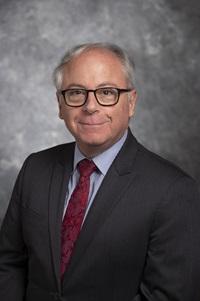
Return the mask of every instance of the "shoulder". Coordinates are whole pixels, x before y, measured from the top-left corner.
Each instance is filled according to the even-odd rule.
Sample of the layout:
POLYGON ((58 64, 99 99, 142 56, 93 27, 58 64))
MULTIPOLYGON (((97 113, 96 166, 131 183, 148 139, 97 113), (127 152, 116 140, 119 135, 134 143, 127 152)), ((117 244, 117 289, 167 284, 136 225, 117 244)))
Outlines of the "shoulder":
POLYGON ((54 146, 50 148, 45 149, 31 154, 31 156, 36 158, 39 159, 54 159, 52 158, 58 159, 58 158, 60 159, 64 154, 64 156, 68 153, 70 153, 74 151, 74 149, 75 143, 73 142, 70 143, 62 144, 54 146))
POLYGON ((18 187, 25 186, 23 187, 28 187, 32 186, 35 187, 34 184, 45 183, 49 181, 53 171, 55 167, 59 168, 70 166, 71 168, 73 160, 74 150, 75 143, 69 143, 65 144, 59 145, 53 147, 36 152, 29 155, 25 160, 19 172, 16 182, 15 186, 18 187))
POLYGON ((170 198, 171 194, 174 196, 179 194, 179 198, 183 199, 187 196, 195 194, 197 197, 198 193, 198 185, 195 179, 194 179, 182 169, 173 163, 150 151, 140 144, 138 142, 138 146, 137 159, 135 165, 143 185, 146 189, 147 194, 157 195, 161 196, 161 195, 165 198, 170 198))
POLYGON ((149 150, 145 147, 142 144, 138 143, 138 149, 137 156, 138 162, 140 166, 140 171, 148 174, 153 172, 160 175, 164 174, 167 178, 167 176, 171 177, 172 176, 189 176, 186 172, 174 163, 153 152, 149 150))
POLYGON ((128 196, 132 199, 133 197, 140 201, 139 203, 144 205, 146 212, 151 208, 150 212, 156 212, 158 208, 164 208, 164 211, 168 209, 177 212, 178 208, 187 208, 184 210, 188 210, 188 206, 193 206, 199 213, 199 191, 197 182, 189 175, 179 167, 174 164, 149 150, 141 144, 132 136, 131 136, 129 141, 121 155, 123 154, 124 165, 128 165, 129 167, 130 182, 128 196))
POLYGON ((64 165, 68 163, 66 162, 71 162, 73 158, 74 150, 75 143, 73 141, 72 143, 68 143, 59 145, 30 154, 26 159, 23 165, 23 168, 29 167, 30 170, 30 167, 34 173, 35 169, 39 170, 50 167, 56 163, 61 163, 59 164, 64 165))
POLYGON ((130 132, 126 144, 124 148, 123 155, 123 159, 126 163, 124 164, 129 164, 129 167, 133 173, 138 175, 142 183, 143 187, 151 187, 151 189, 160 190, 163 186, 164 190, 179 181, 195 182, 195 180, 183 170, 175 164, 163 158, 159 155, 149 150, 136 140, 134 136, 130 132))

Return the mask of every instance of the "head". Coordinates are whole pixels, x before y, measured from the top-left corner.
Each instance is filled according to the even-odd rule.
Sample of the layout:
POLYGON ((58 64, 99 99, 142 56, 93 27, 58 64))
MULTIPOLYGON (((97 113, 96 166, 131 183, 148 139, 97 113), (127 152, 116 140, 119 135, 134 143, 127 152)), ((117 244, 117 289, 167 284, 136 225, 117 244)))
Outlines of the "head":
POLYGON ((130 117, 133 115, 136 101, 136 92, 134 86, 134 66, 132 61, 126 53, 122 49, 115 45, 102 43, 95 43, 91 44, 86 44, 75 47, 66 54, 54 72, 54 81, 57 91, 57 96, 59 107, 59 117, 64 120, 67 127, 74 137, 81 151, 88 157, 92 157, 102 152, 118 141, 127 129, 130 117), (119 100, 114 105, 105 106, 98 102, 99 92, 104 95, 110 93, 110 90, 97 90, 96 95, 92 92, 88 92, 85 101, 82 105, 76 107, 70 106, 62 92, 67 89, 75 89, 76 95, 85 90, 93 90, 111 87, 118 89, 126 89, 130 91, 119 93, 119 100))

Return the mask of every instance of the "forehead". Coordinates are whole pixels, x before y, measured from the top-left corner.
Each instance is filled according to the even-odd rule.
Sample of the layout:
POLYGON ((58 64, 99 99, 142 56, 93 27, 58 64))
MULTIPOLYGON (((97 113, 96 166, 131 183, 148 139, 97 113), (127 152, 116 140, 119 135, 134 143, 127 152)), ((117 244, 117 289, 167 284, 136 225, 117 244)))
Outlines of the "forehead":
POLYGON ((74 62, 78 60, 86 59, 103 60, 113 60, 117 62, 122 66, 122 64, 120 58, 112 51, 108 49, 102 48, 92 48, 90 49, 86 49, 81 52, 82 53, 75 54, 69 62, 70 63, 74 62))
POLYGON ((90 49, 79 54, 72 58, 69 62, 64 65, 63 70, 63 81, 64 83, 70 80, 81 80, 79 79, 85 80, 89 79, 98 80, 119 80, 123 82, 126 81, 126 76, 125 72, 124 67, 119 57, 109 50, 105 49, 90 49))

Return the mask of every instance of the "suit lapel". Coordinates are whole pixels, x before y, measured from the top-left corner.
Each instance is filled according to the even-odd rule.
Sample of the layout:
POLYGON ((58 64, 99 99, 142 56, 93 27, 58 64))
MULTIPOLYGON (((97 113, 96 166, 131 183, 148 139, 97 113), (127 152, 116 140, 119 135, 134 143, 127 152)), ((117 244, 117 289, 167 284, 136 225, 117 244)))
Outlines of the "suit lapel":
POLYGON ((127 139, 125 143, 109 170, 104 179, 87 216, 73 252, 73 254, 67 270, 64 277, 64 284, 70 279, 72 273, 76 266, 83 257, 85 252, 89 246, 93 239, 96 232, 100 230, 104 223, 111 213, 113 209, 120 200, 125 193, 131 179, 133 179, 132 166, 134 162, 137 150, 137 143, 135 139, 129 131, 127 139))
POLYGON ((52 255, 52 259, 54 271, 58 288, 60 291, 60 232, 64 205, 67 189, 68 184, 71 172, 72 172, 73 164, 74 145, 70 144, 69 146, 65 148, 59 153, 58 158, 53 168, 51 182, 49 194, 49 206, 48 210, 49 216, 49 228, 50 242, 52 255))

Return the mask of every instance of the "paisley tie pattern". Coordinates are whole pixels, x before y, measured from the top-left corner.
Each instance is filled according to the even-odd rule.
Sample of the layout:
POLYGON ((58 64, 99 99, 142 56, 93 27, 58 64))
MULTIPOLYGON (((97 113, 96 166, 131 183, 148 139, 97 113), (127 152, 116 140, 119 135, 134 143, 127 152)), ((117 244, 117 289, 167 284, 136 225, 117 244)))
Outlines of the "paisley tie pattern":
POLYGON ((61 234, 61 279, 69 263, 74 246, 79 234, 83 220, 87 204, 90 186, 90 175, 96 170, 96 166, 93 161, 87 159, 83 159, 85 160, 80 161, 77 167, 80 174, 79 180, 77 185, 74 190, 69 201, 67 209, 62 223, 61 234))

